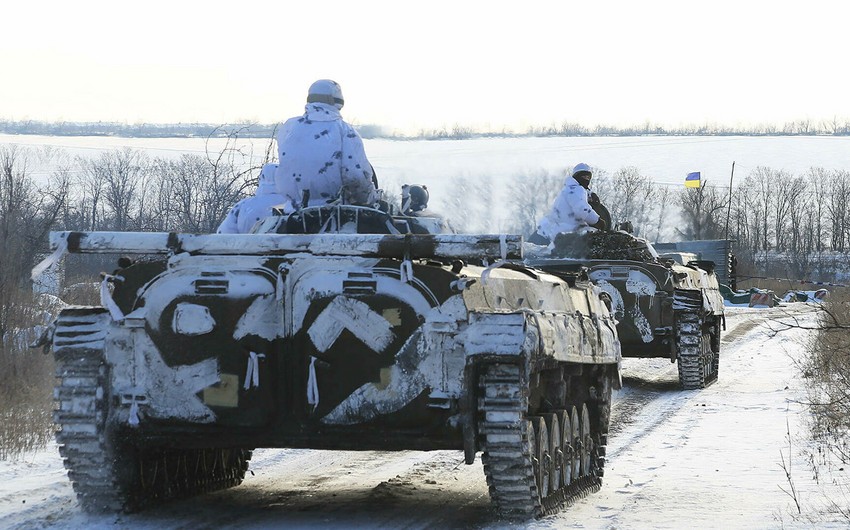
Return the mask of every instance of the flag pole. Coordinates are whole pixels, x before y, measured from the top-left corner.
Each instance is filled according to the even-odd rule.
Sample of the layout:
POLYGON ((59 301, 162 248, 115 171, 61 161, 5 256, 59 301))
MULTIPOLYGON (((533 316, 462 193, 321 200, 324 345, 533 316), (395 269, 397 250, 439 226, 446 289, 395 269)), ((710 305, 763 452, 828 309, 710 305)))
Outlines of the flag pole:
POLYGON ((727 212, 727 216, 725 232, 725 239, 729 240, 729 224, 731 213, 732 186, 733 179, 734 175, 735 161, 733 161, 732 166, 730 177, 729 196, 729 202, 727 212))

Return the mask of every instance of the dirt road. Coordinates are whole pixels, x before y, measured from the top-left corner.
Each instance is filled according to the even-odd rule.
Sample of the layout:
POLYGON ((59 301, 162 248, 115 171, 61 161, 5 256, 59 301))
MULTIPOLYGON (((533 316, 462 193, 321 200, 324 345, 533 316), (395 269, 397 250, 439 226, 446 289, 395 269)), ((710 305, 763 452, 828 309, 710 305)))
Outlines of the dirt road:
POLYGON ((492 512, 480 460, 467 467, 460 452, 340 452, 305 450, 256 450, 250 471, 241 487, 170 504, 138 514, 115 516, 87 516, 80 512, 54 446, 24 467, 0 467, 0 527, 21 528, 61 527, 66 528, 194 529, 213 528, 491 528, 514 527, 561 528, 680 528, 684 525, 733 528, 777 526, 793 501, 779 489, 785 484, 785 473, 779 466, 780 452, 788 448, 786 420, 791 431, 799 428, 799 412, 792 403, 800 384, 791 359, 801 351, 806 332, 799 330, 775 335, 764 331, 769 318, 781 318, 783 310, 732 310, 728 315, 728 329, 724 336, 719 381, 705 391, 679 391, 676 366, 665 359, 624 361, 624 389, 615 396, 606 473, 602 490, 554 516, 536 521, 513 522, 501 520, 492 512))

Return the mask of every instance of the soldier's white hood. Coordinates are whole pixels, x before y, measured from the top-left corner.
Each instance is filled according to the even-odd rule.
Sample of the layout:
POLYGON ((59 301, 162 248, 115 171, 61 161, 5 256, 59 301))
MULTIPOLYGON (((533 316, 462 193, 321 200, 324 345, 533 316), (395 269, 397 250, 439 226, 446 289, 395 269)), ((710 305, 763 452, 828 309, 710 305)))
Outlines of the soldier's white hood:
POLYGON ((329 121, 340 120, 342 119, 340 111, 335 106, 323 103, 314 102, 306 104, 304 118, 313 121, 329 121))

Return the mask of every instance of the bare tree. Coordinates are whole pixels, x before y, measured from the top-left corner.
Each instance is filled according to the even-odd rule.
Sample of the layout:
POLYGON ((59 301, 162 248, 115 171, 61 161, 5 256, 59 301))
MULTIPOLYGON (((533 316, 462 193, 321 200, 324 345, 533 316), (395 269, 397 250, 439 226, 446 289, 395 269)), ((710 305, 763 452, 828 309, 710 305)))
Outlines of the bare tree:
POLYGON ((240 135, 249 129, 249 124, 235 129, 227 129, 222 126, 213 130, 207 138, 206 145, 206 159, 212 169, 212 173, 216 178, 216 182, 225 181, 232 183, 239 183, 238 193, 244 193, 248 187, 257 186, 259 171, 265 163, 269 161, 272 151, 272 142, 266 146, 264 156, 261 162, 257 164, 253 149, 253 144, 243 144, 240 139, 240 135), (226 138, 225 146, 219 150, 215 150, 210 147, 210 142, 214 138, 226 138))
POLYGON ((836 135, 840 132, 841 128, 841 124, 837 116, 833 116, 833 118, 828 120, 826 119, 822 121, 822 128, 828 133, 832 135, 836 135))
POLYGON ((801 189, 804 183, 803 179, 797 178, 792 178, 788 172, 783 170, 771 171, 769 178, 772 182, 774 190, 773 216, 774 222, 774 249, 778 251, 783 251, 787 249, 786 230, 789 219, 789 211, 793 209, 795 201, 804 190, 801 189))
POLYGON ((448 191, 447 195, 442 202, 446 207, 447 213, 446 217, 453 229, 459 233, 471 233, 475 231, 475 226, 478 222, 477 216, 480 206, 478 199, 479 184, 466 177, 457 177, 452 180, 452 184, 448 191))
POLYGON ((527 236, 536 231, 537 224, 548 211, 564 185, 564 176, 552 174, 544 170, 535 173, 518 175, 511 180, 519 184, 508 188, 505 203, 512 214, 509 219, 506 231, 527 236))
MULTIPOLYGON (((819 308, 821 315, 816 327, 818 331, 817 336, 810 341, 808 355, 798 366, 804 379, 807 398, 804 403, 810 410, 810 425, 813 444, 810 449, 809 460, 813 472, 817 476, 821 465, 834 465, 842 471, 850 461, 850 374, 850 357, 846 354, 850 346, 850 314, 847 297, 839 293, 835 298, 831 298, 819 308)), ((837 489, 831 489, 836 494, 840 494, 838 499, 828 499, 831 511, 841 516, 846 524, 850 519, 847 501, 850 490, 845 482, 836 482, 837 489)), ((795 325, 799 328, 810 328, 810 326, 795 325)))
POLYGON ((749 203, 745 206, 752 211, 754 219, 758 224, 756 230, 759 236, 754 242, 753 252, 770 249, 770 239, 772 235, 772 227, 774 219, 774 187, 773 170, 765 167, 756 167, 744 180, 742 185, 753 191, 749 196, 749 203))
POLYGON ((459 233, 482 233, 494 231, 493 188, 487 177, 472 178, 468 177, 456 177, 451 180, 451 184, 446 190, 446 194, 439 199, 438 213, 445 213, 445 217, 452 229, 459 233))
POLYGON ((141 151, 124 148, 125 149, 104 152, 96 159, 83 161, 82 165, 84 178, 87 182, 85 187, 90 191, 95 204, 102 199, 104 219, 110 229, 118 231, 138 229, 137 221, 141 210, 141 196, 144 196, 144 189, 146 185, 148 163, 145 156, 141 151))
POLYGON ((197 155, 186 154, 176 161, 160 161, 155 166, 157 173, 155 177, 160 184, 159 188, 165 195, 160 197, 157 202, 163 205, 162 217, 175 224, 162 227, 166 230, 176 230, 200 233, 209 233, 215 230, 233 205, 245 196, 243 192, 249 185, 247 179, 250 174, 245 171, 230 171, 221 166, 211 166, 208 159, 197 155))
POLYGON ((77 215, 80 224, 74 228, 78 230, 96 230, 106 228, 107 223, 103 197, 105 192, 105 187, 104 183, 92 166, 90 159, 78 158, 77 163, 80 168, 80 172, 74 187, 77 191, 74 202, 77 215))
POLYGON ((661 241, 667 234, 662 232, 664 226, 668 224, 670 213, 669 209, 672 199, 672 193, 670 188, 666 186, 655 186, 656 190, 655 197, 655 204, 654 213, 657 220, 653 236, 655 241, 661 241))
POLYGON ((38 188, 29 176, 27 166, 27 152, 14 147, 0 146, 0 291, 9 286, 18 285, 28 277, 28 273, 44 246, 42 242, 51 226, 55 223, 65 204, 68 191, 68 180, 54 178, 45 188, 38 188))
POLYGON ((173 160, 157 158, 151 162, 151 189, 146 198, 147 207, 141 229, 147 231, 175 231, 179 229, 181 221, 176 203, 178 196, 177 190, 179 178, 178 173, 179 162, 173 160))
POLYGON ((810 203, 813 210, 813 224, 812 229, 814 232, 813 237, 815 246, 815 250, 819 253, 823 252, 828 229, 826 221, 826 199, 829 192, 829 174, 824 168, 810 168, 805 176, 811 194, 810 203))
POLYGON ((715 187, 703 185, 699 188, 689 188, 682 190, 679 196, 679 200, 684 220, 684 226, 676 231, 687 239, 713 239, 722 237, 723 231, 722 217, 726 209, 728 196, 715 187))
POLYGON ((650 221, 653 217, 654 204, 657 198, 657 187, 649 177, 642 175, 637 167, 627 166, 619 170, 609 177, 604 172, 596 171, 593 187, 602 200, 608 207, 614 225, 626 221, 631 221, 635 229, 636 234, 640 235, 649 230, 650 221))
POLYGON ((36 337, 26 331, 36 323, 40 323, 29 280, 29 272, 46 245, 46 233, 55 222, 64 206, 68 191, 67 173, 52 176, 46 185, 37 186, 31 178, 28 167, 29 150, 12 147, 0 146, 0 418, 0 460, 25 450, 33 449, 46 443, 52 431, 51 412, 51 357, 28 355, 26 349, 28 341, 36 337))
POLYGON ((477 203, 477 218, 476 231, 483 233, 488 233, 497 232, 498 230, 494 228, 494 201, 493 188, 485 183, 485 185, 480 186, 478 190, 477 203))
POLYGON ((825 204, 826 214, 830 228, 830 246, 834 251, 844 252, 847 248, 850 225, 850 172, 842 170, 829 173, 828 181, 829 185, 827 194, 820 198, 825 204))
POLYGON ((752 213, 748 207, 750 200, 749 188, 742 186, 738 186, 733 189, 730 199, 732 202, 730 214, 731 231, 730 236, 738 240, 739 246, 748 249, 753 248, 753 241, 756 237, 754 231, 758 228, 758 224, 754 222, 752 213))
POLYGON ((795 200, 793 208, 788 209, 787 222, 783 229, 784 240, 781 245, 787 252, 789 264, 792 274, 799 278, 806 277, 810 274, 813 265, 815 245, 814 240, 814 219, 813 210, 814 206, 811 194, 807 192, 806 180, 799 178, 800 182, 795 186, 799 193, 795 200))

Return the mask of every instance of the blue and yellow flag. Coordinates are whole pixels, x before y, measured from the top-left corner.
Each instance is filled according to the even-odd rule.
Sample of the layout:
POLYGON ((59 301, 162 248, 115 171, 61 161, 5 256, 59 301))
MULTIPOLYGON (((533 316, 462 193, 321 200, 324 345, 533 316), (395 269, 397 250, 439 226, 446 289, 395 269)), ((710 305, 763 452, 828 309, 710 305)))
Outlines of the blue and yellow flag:
POLYGON ((693 172, 686 175, 685 181, 685 186, 689 188, 699 188, 701 185, 701 177, 700 172, 693 172))

